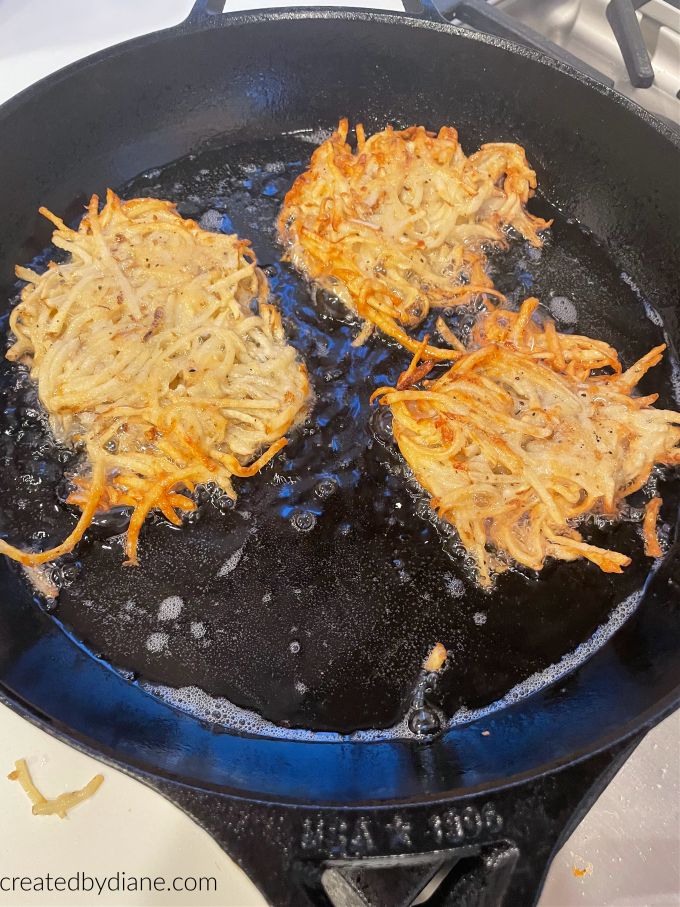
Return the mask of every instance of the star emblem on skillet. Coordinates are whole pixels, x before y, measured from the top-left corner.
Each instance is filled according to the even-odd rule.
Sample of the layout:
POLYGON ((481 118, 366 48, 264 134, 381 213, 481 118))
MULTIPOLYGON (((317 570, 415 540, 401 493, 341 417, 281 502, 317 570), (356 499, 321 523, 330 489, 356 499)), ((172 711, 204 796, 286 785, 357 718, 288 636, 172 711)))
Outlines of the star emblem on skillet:
POLYGON ((412 849, 411 832, 412 827, 410 822, 404 820, 399 816, 395 816, 391 823, 387 824, 386 828, 390 834, 390 848, 393 850, 400 849, 412 849))

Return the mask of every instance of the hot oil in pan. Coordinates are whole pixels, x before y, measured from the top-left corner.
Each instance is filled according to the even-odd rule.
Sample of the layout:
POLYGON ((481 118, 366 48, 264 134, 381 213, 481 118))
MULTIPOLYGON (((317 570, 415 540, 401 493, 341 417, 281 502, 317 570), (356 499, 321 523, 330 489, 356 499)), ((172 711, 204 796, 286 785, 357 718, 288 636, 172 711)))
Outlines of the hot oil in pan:
MULTIPOLYGON (((126 515, 100 517, 74 555, 61 559, 57 618, 94 652, 138 682, 205 690, 175 695, 172 701, 201 706, 209 718, 255 729, 255 723, 209 697, 223 697, 280 725, 343 732, 392 726, 402 718, 430 647, 441 641, 451 654, 437 693, 445 716, 485 707, 589 640, 617 606, 620 621, 649 572, 651 561, 643 556, 634 507, 629 520, 587 529, 588 539, 634 556, 623 576, 609 576, 587 561, 549 564, 538 577, 518 572, 502 575, 491 595, 472 584, 464 557, 449 528, 438 524, 391 440, 388 413, 367 403, 375 387, 394 382, 409 360, 402 350, 378 336, 359 349, 350 345, 358 329, 341 306, 321 293, 315 306, 308 289, 289 267, 280 264, 274 225, 284 194, 309 161, 310 143, 290 137, 197 155, 139 177, 121 191, 122 197, 154 196, 178 202, 180 214, 197 219, 207 229, 235 232, 250 239, 284 314, 287 335, 306 362, 317 399, 311 419, 293 433, 288 446, 256 478, 236 481, 238 502, 204 493, 200 508, 178 530, 159 515, 147 521, 140 540, 140 569, 125 567, 121 537, 126 515)), ((529 295, 538 295, 563 331, 585 332, 614 344, 626 365, 664 339, 657 319, 590 236, 536 198, 533 212, 557 219, 543 251, 518 241, 493 257, 496 283, 515 306, 529 295)), ((0 450, 7 487, 15 490, 3 504, 1 531, 22 544, 59 542, 72 525, 64 505, 56 502, 68 492, 63 477, 73 457, 51 445, 31 382, 6 363, 0 377, 10 402, 1 419, 0 450)), ((669 360, 645 378, 643 392, 661 391, 660 405, 675 406, 669 360)), ((678 482, 663 481, 664 518, 669 521, 677 508, 678 482)), ((473 321, 473 312, 453 312, 450 323, 464 336, 473 321)))

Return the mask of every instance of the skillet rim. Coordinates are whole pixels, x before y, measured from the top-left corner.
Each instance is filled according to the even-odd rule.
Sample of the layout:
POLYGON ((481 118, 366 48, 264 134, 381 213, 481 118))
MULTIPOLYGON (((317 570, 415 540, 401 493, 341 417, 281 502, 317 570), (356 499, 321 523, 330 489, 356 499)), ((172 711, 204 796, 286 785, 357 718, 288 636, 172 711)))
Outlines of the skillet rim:
MULTIPOLYGON (((29 104, 44 91, 56 87, 62 81, 118 56, 167 39, 219 28, 283 21, 316 20, 360 21, 423 28, 487 44, 546 65, 582 83, 635 116, 680 150, 680 136, 634 102, 592 78, 539 52, 496 37, 447 24, 428 21, 414 16, 346 8, 300 8, 284 10, 266 10, 255 13, 222 14, 197 21, 185 22, 111 46, 60 69, 31 85, 0 106, 0 123, 29 104)), ((360 801, 362 809, 371 804, 433 802, 449 796, 467 796, 477 791, 489 791, 520 784, 529 777, 535 778, 588 757, 632 736, 642 728, 648 729, 680 705, 680 685, 646 711, 610 734, 569 754, 524 772, 473 787, 465 787, 423 798, 360 801)), ((15 712, 52 735, 128 773, 172 780, 171 774, 155 766, 139 763, 130 757, 121 757, 117 751, 107 752, 108 748, 63 725, 59 720, 40 715, 40 709, 29 705, 24 706, 4 683, 0 681, 0 700, 15 712)), ((193 779, 182 783, 194 787, 226 793, 232 789, 193 779)), ((302 743, 335 742, 331 741, 294 741, 298 745, 302 743)), ((360 741, 376 746, 385 741, 360 741)), ((230 795, 244 798, 244 791, 238 791, 230 795)), ((302 806, 303 801, 297 797, 293 802, 302 806)), ((267 802, 278 798, 266 797, 267 802)), ((248 795, 249 800, 259 798, 248 795)))
MULTIPOLYGON (((665 696, 662 700, 626 725, 623 733, 616 731, 598 741, 591 747, 583 747, 568 755, 545 763, 538 767, 480 784, 453 788, 428 795, 379 799, 364 799, 354 802, 281 796, 250 792, 193 778, 188 778, 131 758, 125 759, 116 751, 64 726, 61 721, 39 716, 38 710, 30 704, 23 704, 14 699, 4 683, 0 681, 0 705, 4 705, 21 718, 63 743, 124 773, 155 789, 159 780, 168 781, 177 786, 221 795, 245 802, 276 804, 303 809, 311 806, 331 809, 338 808, 359 811, 370 809, 390 809, 396 806, 405 807, 430 806, 443 801, 464 799, 520 787, 524 784, 586 761, 618 745, 623 747, 638 738, 636 744, 653 728, 680 708, 680 686, 665 696)), ((337 746, 338 742, 301 740, 293 742, 298 746, 337 746)), ((424 747, 430 745, 427 741, 396 740, 392 744, 424 747)), ((353 741, 352 746, 378 746, 386 741, 353 741)), ((261 737, 263 743, 273 739, 261 737)))
POLYGON ((329 21, 362 21, 390 24, 436 31, 491 45, 550 67, 586 85, 641 119, 680 151, 680 134, 634 101, 566 63, 555 59, 537 50, 495 36, 442 22, 438 23, 409 13, 374 12, 363 8, 318 6, 259 10, 255 12, 242 12, 215 14, 208 13, 201 19, 188 18, 177 25, 155 31, 112 45, 56 70, 22 90, 0 105, 0 123, 46 89, 54 88, 64 79, 97 65, 100 61, 167 38, 216 29, 268 22, 306 20, 329 21))

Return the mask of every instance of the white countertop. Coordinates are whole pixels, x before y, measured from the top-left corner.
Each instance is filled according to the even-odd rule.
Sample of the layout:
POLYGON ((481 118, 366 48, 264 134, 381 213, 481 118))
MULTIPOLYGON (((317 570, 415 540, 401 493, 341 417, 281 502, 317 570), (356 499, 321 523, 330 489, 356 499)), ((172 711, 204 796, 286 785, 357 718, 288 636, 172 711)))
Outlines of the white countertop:
MULTIPOLYGON (((119 875, 172 879, 215 878, 216 891, 161 890, 142 894, 107 890, 90 892, 0 892, 0 907, 28 907, 32 905, 141 905, 222 905, 226 907, 267 907, 259 892, 210 837, 179 810, 140 783, 72 749, 0 706, 0 877, 74 877, 77 872, 101 880, 119 875), (64 821, 56 817, 32 817, 29 800, 17 784, 4 779, 18 758, 26 758, 38 788, 49 798, 81 787, 100 771, 106 780, 92 800, 76 808, 64 821)), ((651 732, 616 776, 553 862, 539 907, 676 907, 680 902, 680 713, 676 713, 651 732)), ((0 0, 0 103, 38 79, 75 60, 122 40, 183 21, 193 2, 187 0, 0 0)), ((286 6, 275 0, 241 0, 227 4, 229 9, 286 6)), ((345 5, 400 9, 399 0, 376 0, 367 4, 355 0, 345 5)))

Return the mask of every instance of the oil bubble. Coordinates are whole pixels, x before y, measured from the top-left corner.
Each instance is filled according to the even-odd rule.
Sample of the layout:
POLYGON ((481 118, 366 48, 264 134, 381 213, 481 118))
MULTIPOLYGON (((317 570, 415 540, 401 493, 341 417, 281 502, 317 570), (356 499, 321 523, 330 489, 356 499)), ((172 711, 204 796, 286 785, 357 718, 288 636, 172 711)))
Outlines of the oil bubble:
POLYGON ((77 487, 67 478, 65 477, 58 482, 55 490, 57 496, 60 501, 65 502, 66 500, 75 489, 77 487))
POLYGON ((291 525, 297 530, 301 532, 306 532, 312 530, 316 523, 316 516, 309 511, 298 511, 291 516, 291 525))
POLYGON ((566 324, 572 325, 577 323, 578 317, 577 309, 572 301, 566 297, 557 296, 552 298, 549 303, 550 311, 554 318, 566 324))
POLYGON ((81 565, 77 562, 63 564, 61 568, 61 575, 62 583, 67 586, 72 584, 80 572, 81 565))
POLYGON ((194 492, 194 500, 197 506, 208 503, 211 499, 211 491, 207 485, 203 484, 204 485, 197 485, 194 492))
MULTIPOLYGON (((406 486, 409 491, 414 494, 422 494, 423 489, 419 482, 413 475, 407 478, 406 486)), ((406 475, 405 470, 404 473, 406 475)))
POLYGON ((465 549, 460 540, 457 534, 448 539, 444 545, 444 549, 451 557, 456 558, 465 554, 465 549))
POLYGON ((299 641, 293 640, 289 645, 289 651, 294 654, 299 653, 301 647, 299 641))
POLYGON ((160 653, 166 648, 168 641, 168 634, 164 633, 151 633, 146 641, 146 648, 153 653, 160 653))
POLYGON ((338 480, 332 477, 328 477, 321 480, 315 487, 315 494, 322 499, 330 498, 337 490, 339 486, 338 480))
POLYGON ((326 290, 321 289, 317 289, 315 296, 316 306, 322 317, 344 320, 347 316, 347 312, 346 308, 339 298, 335 296, 326 290))
POLYGON ((212 501, 213 505, 220 513, 225 514, 232 510, 235 502, 226 494, 223 494, 214 496, 212 501))
POLYGON ((132 508, 127 506, 114 506, 107 511, 95 514, 91 524, 91 530, 99 535, 112 536, 118 535, 126 531, 128 527, 132 513, 132 508))
POLYGON ((220 568, 217 575, 219 578, 227 575, 234 571, 239 564, 243 554, 244 546, 243 546, 232 554, 224 563, 220 568))
POLYGON ((179 616, 184 604, 182 599, 178 596, 169 596, 161 602, 157 616, 158 621, 176 620, 179 616))
POLYGON ((420 500, 416 505, 415 509, 416 515, 420 518, 425 520, 429 519, 432 514, 432 509, 428 500, 420 500))
POLYGON ((390 408, 380 406, 372 415, 370 421, 372 431, 377 440, 386 444, 392 444, 394 440, 392 429, 392 414, 390 408))
POLYGON ((415 710, 410 716, 408 723, 409 729, 418 736, 423 736, 435 734, 441 728, 441 722, 437 714, 432 710, 425 708, 415 710))
POLYGON ((465 589, 464 583, 460 579, 449 574, 445 574, 446 587, 450 595, 456 598, 460 598, 464 595, 465 589))

